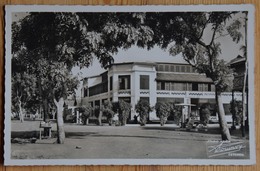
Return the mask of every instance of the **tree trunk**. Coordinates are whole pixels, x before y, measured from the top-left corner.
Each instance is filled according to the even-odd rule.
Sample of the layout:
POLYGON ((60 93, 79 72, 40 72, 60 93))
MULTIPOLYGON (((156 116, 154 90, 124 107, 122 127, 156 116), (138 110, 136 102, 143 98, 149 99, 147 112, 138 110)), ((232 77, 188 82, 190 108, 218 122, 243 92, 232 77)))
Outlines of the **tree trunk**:
POLYGON ((22 103, 20 99, 18 100, 19 112, 19 117, 21 122, 23 123, 24 121, 24 117, 23 112, 22 103))
POLYGON ((44 116, 44 121, 47 122, 49 121, 49 115, 48 110, 49 112, 48 107, 48 100, 45 98, 43 102, 44 116))
POLYGON ((63 111, 64 99, 62 98, 60 98, 57 102, 55 98, 54 101, 54 102, 57 108, 57 135, 58 133, 57 142, 59 144, 64 144, 65 138, 64 124, 63 119, 63 111))
POLYGON ((123 114, 122 118, 122 122, 121 126, 125 126, 127 122, 127 116, 128 112, 124 111, 123 114))
POLYGON ((160 125, 163 126, 164 126, 164 125, 166 122, 167 118, 163 116, 160 116, 160 125))
POLYGON ((216 91, 216 103, 218 107, 218 114, 219 122, 221 130, 222 140, 226 140, 231 141, 231 138, 229 130, 225 117, 225 113, 222 101, 222 98, 219 92, 216 91))
POLYGON ((102 125, 102 118, 103 112, 101 111, 99 111, 98 121, 98 125, 102 125))

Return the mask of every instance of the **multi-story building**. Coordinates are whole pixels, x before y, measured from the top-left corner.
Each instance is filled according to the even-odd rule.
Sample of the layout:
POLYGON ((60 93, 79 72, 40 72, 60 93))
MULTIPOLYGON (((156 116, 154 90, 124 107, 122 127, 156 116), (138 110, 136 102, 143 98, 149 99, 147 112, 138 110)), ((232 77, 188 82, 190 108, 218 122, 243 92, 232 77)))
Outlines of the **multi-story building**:
MULTIPOLYGON (((135 111, 135 104, 137 104, 138 100, 143 99, 149 101, 151 106, 154 106, 158 101, 165 102, 172 102, 183 106, 183 110, 184 116, 188 117, 188 113, 192 112, 196 114, 201 104, 205 103, 214 104, 215 102, 215 88, 211 79, 202 74, 197 73, 191 65, 183 63, 156 63, 134 62, 128 62, 126 63, 116 63, 111 65, 107 71, 102 73, 99 75, 86 78, 83 80, 82 97, 81 105, 90 104, 93 106, 100 106, 106 100, 116 102, 121 99, 131 103, 132 108, 130 116, 130 120, 134 120, 134 115, 137 115, 135 111)), ((231 121, 230 105, 229 105, 232 98, 232 93, 226 92, 222 94, 222 98, 228 121, 231 121)), ((154 111, 149 114, 149 120, 158 120, 154 111)), ((235 93, 235 99, 241 99, 241 93, 235 93)), ((216 117, 211 119, 217 119, 216 117)))

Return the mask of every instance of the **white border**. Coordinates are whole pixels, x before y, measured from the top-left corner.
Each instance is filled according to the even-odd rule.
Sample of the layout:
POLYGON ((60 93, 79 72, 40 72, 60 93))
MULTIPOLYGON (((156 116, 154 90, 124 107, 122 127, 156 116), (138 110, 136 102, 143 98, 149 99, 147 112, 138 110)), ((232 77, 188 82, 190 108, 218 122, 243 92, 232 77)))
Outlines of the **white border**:
POLYGON ((5 8, 6 13, 5 18, 6 25, 5 30, 5 100, 5 109, 4 152, 4 165, 251 165, 256 163, 255 131, 255 121, 254 98, 249 98, 249 104, 248 108, 251 115, 249 120, 250 130, 249 137, 250 135, 250 159, 227 159, 229 160, 219 159, 42 159, 36 160, 27 159, 10 159, 11 145, 10 141, 11 137, 11 118, 10 114, 11 104, 11 41, 11 31, 12 13, 15 12, 168 12, 185 12, 214 11, 248 11, 248 55, 249 73, 248 71, 249 79, 249 97, 254 97, 254 20, 255 10, 253 5, 247 4, 245 5, 180 5, 176 6, 170 5, 166 6, 158 5, 134 6, 73 6, 51 5, 7 5, 5 8))

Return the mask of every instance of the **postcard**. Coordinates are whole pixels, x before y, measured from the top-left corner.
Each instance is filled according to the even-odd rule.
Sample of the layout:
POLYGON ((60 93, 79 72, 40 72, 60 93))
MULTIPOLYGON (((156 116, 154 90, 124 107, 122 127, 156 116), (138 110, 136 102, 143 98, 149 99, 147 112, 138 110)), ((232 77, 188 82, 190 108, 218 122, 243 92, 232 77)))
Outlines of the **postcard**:
POLYGON ((5 93, 4 165, 11 165, 251 165, 256 163, 255 144, 254 77, 254 5, 210 5, 164 6, 156 5, 134 6, 78 6, 40 5, 7 5, 5 16, 5 93))

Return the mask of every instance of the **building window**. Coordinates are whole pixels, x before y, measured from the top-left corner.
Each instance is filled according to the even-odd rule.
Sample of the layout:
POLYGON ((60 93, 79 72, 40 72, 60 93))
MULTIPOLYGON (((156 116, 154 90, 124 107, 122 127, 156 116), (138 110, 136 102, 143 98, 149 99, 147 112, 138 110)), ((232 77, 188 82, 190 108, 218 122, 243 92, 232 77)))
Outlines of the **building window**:
POLYGON ((159 65, 158 71, 159 70, 160 71, 164 71, 164 65, 159 65))
POLYGON ((191 66, 186 66, 186 72, 190 73, 191 71, 191 66))
POLYGON ((140 89, 145 89, 145 90, 149 89, 149 75, 140 75, 140 89))
POLYGON ((187 84, 186 83, 182 83, 182 89, 183 91, 187 91, 187 84))
POLYGON ((113 77, 111 75, 110 80, 110 90, 113 90, 113 77))
POLYGON ((84 97, 87 97, 88 95, 88 88, 83 88, 84 93, 84 97))
POLYGON ((203 84, 203 91, 209 91, 208 84, 203 84))
POLYGON ((161 82, 161 90, 165 90, 165 82, 161 82))
POLYGON ((198 91, 208 91, 208 85, 206 84, 198 84, 198 91))
POLYGON ((165 65, 165 71, 169 72, 170 70, 170 66, 169 65, 165 65))
POLYGON ((172 90, 177 91, 182 91, 186 90, 186 84, 184 83, 173 83, 174 85, 173 84, 174 89, 172 90))
POLYGON ((174 83, 172 81, 170 85, 170 90, 174 91, 175 90, 174 85, 174 83))
POLYGON ((176 72, 180 72, 180 66, 176 66, 176 68, 175 66, 176 72))
POLYGON ((185 66, 181 66, 181 72, 185 72, 185 66))
POLYGON ((170 90, 170 82, 165 82, 165 90, 170 90))
POLYGON ((170 67, 171 72, 174 72, 174 65, 171 65, 171 69, 170 67))
POLYGON ((119 76, 119 89, 122 90, 126 89, 130 89, 130 75, 121 75, 123 76, 119 76))
POLYGON ((93 96, 99 94, 104 93, 108 91, 108 82, 107 81, 100 84, 98 84, 94 86, 89 88, 89 96, 93 96))
POLYGON ((157 82, 157 90, 162 90, 161 87, 161 82, 157 82))
POLYGON ((192 83, 187 83, 187 91, 192 91, 192 83))
POLYGON ((215 85, 213 84, 211 84, 211 91, 214 92, 215 92, 215 85))
POLYGON ((198 83, 192 83, 192 91, 198 91, 198 83))

